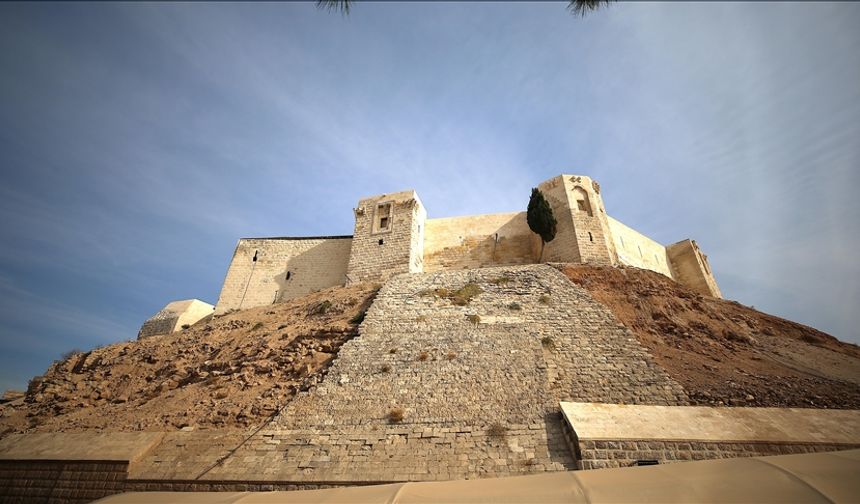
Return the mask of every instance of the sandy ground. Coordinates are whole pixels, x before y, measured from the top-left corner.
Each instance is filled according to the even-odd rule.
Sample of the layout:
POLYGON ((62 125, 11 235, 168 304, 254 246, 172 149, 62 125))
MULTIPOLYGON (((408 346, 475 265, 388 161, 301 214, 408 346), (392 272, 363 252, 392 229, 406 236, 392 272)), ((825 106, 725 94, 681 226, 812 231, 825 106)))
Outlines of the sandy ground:
POLYGON ((583 265, 569 265, 563 270, 568 277, 610 308, 619 320, 629 328, 656 359, 688 391, 695 404, 781 407, 860 408, 860 348, 809 327, 763 313, 735 302, 700 295, 655 272, 628 267, 599 267, 583 265))

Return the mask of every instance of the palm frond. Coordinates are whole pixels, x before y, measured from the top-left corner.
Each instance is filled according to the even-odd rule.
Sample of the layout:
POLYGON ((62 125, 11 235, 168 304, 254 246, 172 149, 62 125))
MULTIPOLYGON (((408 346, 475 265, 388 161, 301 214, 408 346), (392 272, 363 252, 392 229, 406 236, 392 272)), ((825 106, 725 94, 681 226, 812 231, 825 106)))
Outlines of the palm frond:
POLYGON ((574 15, 584 17, 587 13, 597 10, 603 6, 607 6, 614 0, 570 0, 568 8, 574 15))
POLYGON ((348 15, 351 6, 352 0, 317 0, 316 3, 317 8, 322 9, 326 9, 329 11, 340 11, 343 15, 348 15))

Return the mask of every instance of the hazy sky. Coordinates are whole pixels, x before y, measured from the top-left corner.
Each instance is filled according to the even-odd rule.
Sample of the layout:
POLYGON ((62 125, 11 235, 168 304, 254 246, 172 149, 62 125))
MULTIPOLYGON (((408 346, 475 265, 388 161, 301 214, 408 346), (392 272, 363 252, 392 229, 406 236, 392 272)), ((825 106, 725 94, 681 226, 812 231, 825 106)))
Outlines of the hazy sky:
POLYGON ((360 196, 416 188, 432 217, 524 210, 532 186, 559 173, 585 174, 600 181, 608 214, 665 244, 692 237, 704 248, 725 297, 816 327, 848 341, 860 342, 860 197, 860 3, 617 3, 582 20, 567 14, 564 3, 357 3, 348 17, 317 10, 312 3, 212 4, 0 4, 0 389, 23 387, 63 352, 135 338, 140 324, 170 300, 196 297, 214 303, 238 237, 352 234, 352 208, 360 196))

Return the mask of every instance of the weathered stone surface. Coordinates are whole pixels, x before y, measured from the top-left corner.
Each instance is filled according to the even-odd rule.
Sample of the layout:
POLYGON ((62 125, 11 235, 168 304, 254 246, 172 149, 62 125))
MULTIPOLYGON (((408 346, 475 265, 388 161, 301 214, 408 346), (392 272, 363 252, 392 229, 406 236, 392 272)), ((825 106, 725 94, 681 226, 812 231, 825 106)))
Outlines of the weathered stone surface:
POLYGON ((822 410, 785 408, 672 407, 660 406, 575 403, 561 403, 565 419, 567 439, 573 451, 578 453, 578 469, 591 469, 629 466, 645 460, 667 463, 683 461, 843 450, 860 446, 860 410, 822 410))

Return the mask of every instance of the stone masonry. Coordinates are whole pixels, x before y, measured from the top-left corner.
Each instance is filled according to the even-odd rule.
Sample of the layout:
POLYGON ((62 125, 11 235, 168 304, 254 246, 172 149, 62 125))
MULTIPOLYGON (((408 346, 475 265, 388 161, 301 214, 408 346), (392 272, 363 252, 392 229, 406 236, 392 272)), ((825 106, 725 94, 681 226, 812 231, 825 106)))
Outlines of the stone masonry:
POLYGON ((822 410, 799 408, 723 408, 688 406, 670 407, 655 405, 626 405, 562 402, 561 407, 571 448, 577 455, 578 469, 593 469, 630 466, 640 462, 670 463, 683 461, 833 451, 860 447, 860 412, 851 410, 822 410))
POLYGON ((267 480, 303 484, 327 484, 485 477, 573 469, 577 465, 566 441, 558 405, 560 400, 672 405, 687 404, 687 396, 604 306, 551 266, 531 265, 400 275, 385 283, 360 328, 360 336, 344 344, 323 383, 298 395, 274 421, 254 435, 206 436, 202 433, 174 433, 132 470, 131 479, 152 480, 236 481, 258 475, 267 480), (434 294, 435 289, 457 290, 472 282, 483 291, 462 307, 434 294), (403 411, 403 421, 393 423, 387 416, 400 407, 403 411))
MULTIPOLYGON (((399 273, 415 273, 539 263, 540 240, 527 226, 525 211, 430 219, 417 193, 413 189, 361 198, 354 210, 354 231, 352 236, 313 237, 246 238, 239 241, 228 269, 216 307, 217 313, 274 303, 325 288, 362 281, 381 282, 399 273)), ((600 184, 586 176, 559 175, 537 185, 551 205, 558 224, 556 238, 547 244, 542 261, 613 265, 620 264, 649 269, 665 275, 703 294, 720 297, 720 292, 704 254, 685 245, 689 239, 668 248, 608 216, 605 209, 600 184)), ((528 191, 524 187, 521 208, 526 207, 528 191)))

